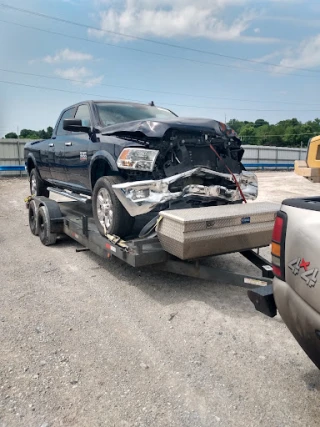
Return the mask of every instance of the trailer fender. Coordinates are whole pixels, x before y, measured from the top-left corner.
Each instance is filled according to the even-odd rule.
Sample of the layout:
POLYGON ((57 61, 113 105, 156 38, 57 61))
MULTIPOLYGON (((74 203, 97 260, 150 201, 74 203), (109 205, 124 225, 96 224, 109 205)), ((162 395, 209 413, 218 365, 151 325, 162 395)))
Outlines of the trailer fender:
MULTIPOLYGON (((36 220, 38 224, 38 217, 39 209, 43 206, 46 208, 50 222, 50 229, 52 233, 63 233, 63 217, 60 208, 59 203, 55 201, 42 196, 32 198, 36 207, 36 220)), ((29 208, 30 209, 31 202, 30 201, 29 208)))

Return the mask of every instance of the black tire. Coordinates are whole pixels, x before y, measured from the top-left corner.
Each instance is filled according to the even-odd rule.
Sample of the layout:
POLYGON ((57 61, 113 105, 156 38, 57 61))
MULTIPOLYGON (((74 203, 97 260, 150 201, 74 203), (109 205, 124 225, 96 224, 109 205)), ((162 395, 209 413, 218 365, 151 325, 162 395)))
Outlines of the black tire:
POLYGON ((112 185, 119 184, 125 182, 124 179, 119 176, 110 176, 99 178, 95 185, 92 196, 92 202, 93 214, 96 225, 101 235, 105 236, 105 234, 114 234, 122 238, 123 238, 129 235, 134 223, 134 218, 129 215, 129 214, 118 199, 113 190, 112 185), (109 196, 109 203, 112 216, 108 215, 102 212, 101 213, 102 205, 98 200, 98 196, 100 197, 103 192, 105 197, 109 196), (101 224, 104 223, 105 227, 101 224), (100 210, 100 213, 97 211, 100 210))
POLYGON ((38 231, 38 221, 37 208, 36 204, 34 200, 31 200, 31 201, 29 205, 29 210, 28 214, 29 218, 29 226, 31 231, 33 235, 38 236, 39 232, 38 231))
POLYGON ((51 233, 50 226, 50 220, 47 208, 45 206, 41 206, 38 212, 37 220, 38 226, 38 231, 40 240, 43 245, 48 246, 55 244, 57 239, 57 234, 55 233, 51 233))
POLYGON ((41 178, 36 168, 31 169, 30 178, 30 192, 32 196, 40 196, 49 197, 49 192, 44 182, 41 178))

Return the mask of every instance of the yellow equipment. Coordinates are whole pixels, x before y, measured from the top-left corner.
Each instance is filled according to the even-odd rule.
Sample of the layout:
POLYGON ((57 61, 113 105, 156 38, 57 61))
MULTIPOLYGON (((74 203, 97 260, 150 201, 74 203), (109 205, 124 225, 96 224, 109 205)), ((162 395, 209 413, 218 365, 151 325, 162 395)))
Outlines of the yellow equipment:
POLYGON ((312 138, 309 142, 306 161, 299 160, 295 161, 295 172, 296 174, 304 177, 313 182, 320 183, 320 135, 312 138))

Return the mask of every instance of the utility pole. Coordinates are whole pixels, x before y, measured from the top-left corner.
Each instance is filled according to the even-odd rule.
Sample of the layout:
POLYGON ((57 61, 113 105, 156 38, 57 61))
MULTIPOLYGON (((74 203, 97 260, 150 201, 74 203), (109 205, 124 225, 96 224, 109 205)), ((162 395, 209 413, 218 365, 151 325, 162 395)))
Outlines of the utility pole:
POLYGON ((301 140, 300 144, 299 159, 300 160, 301 160, 302 154, 303 143, 301 140))
POLYGON ((227 117, 225 112, 225 124, 227 124, 227 117))
POLYGON ((17 132, 18 140, 20 135, 19 132, 19 126, 17 126, 17 132))

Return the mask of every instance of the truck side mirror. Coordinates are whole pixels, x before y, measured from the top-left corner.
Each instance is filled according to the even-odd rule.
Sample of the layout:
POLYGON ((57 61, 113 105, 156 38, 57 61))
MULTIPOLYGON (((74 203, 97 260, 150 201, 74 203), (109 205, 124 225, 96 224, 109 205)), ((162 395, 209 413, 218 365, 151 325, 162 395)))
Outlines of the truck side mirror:
POLYGON ((82 125, 82 120, 76 119, 64 119, 63 122, 63 129, 67 131, 76 132, 81 132, 90 133, 91 131, 91 127, 82 125))

